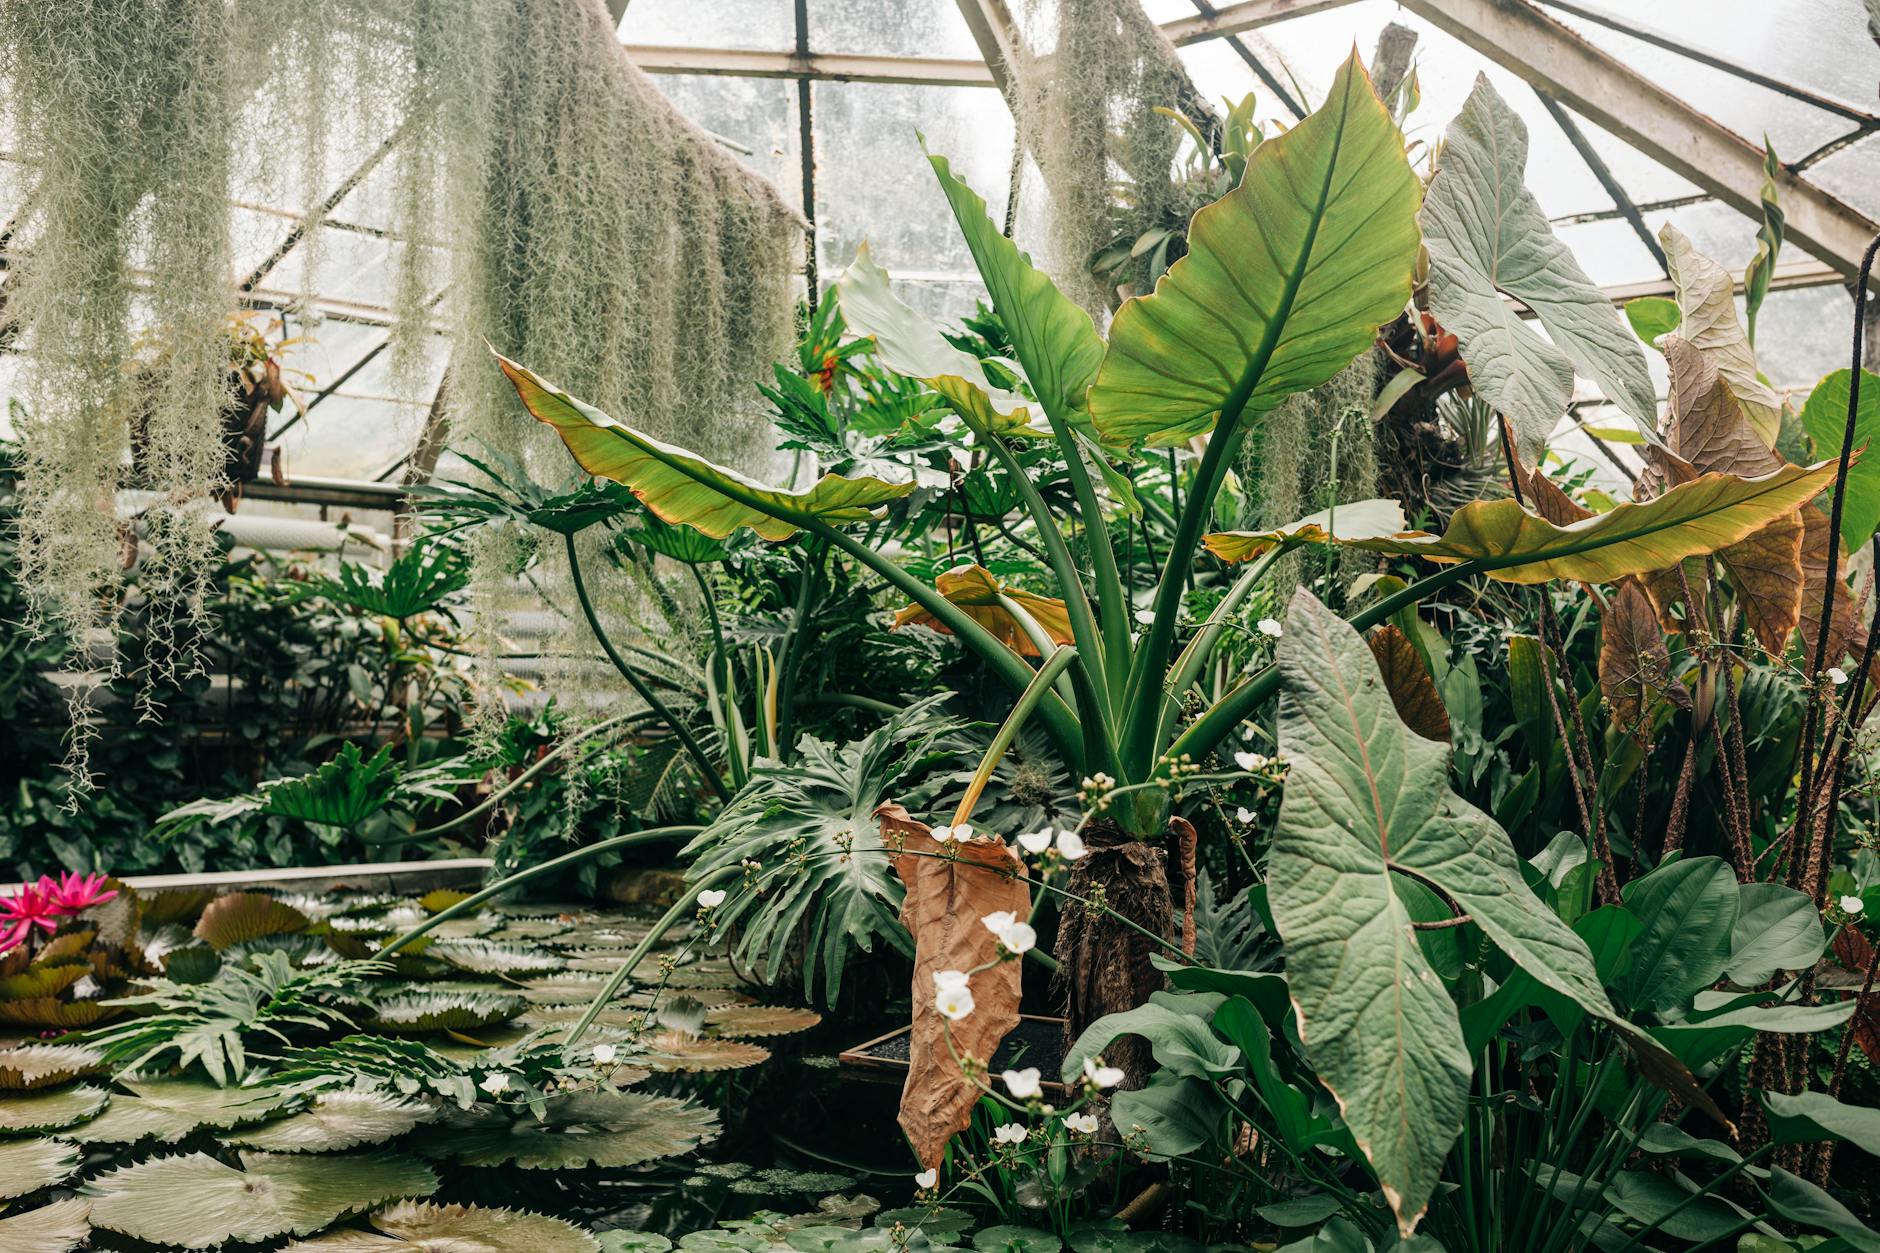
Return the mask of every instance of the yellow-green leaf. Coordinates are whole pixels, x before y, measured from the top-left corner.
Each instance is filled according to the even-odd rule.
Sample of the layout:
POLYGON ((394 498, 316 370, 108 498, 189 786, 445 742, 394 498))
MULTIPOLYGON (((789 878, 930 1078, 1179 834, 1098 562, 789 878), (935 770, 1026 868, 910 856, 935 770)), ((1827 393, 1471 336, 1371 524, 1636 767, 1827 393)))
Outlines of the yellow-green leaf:
MULTIPOLYGON (((1041 651, 1026 623, 1012 610, 1015 605, 1057 646, 1073 642, 1066 602, 1001 584, 991 572, 973 563, 947 570, 935 578, 936 590, 1007 645, 1027 656, 1041 656, 1041 651)), ((921 605, 903 607, 894 618, 894 628, 918 623, 948 634, 952 629, 921 605)))
POLYGON ((1393 536, 1405 532, 1406 520, 1400 502, 1381 498, 1354 502, 1315 513, 1280 527, 1262 531, 1236 531, 1213 533, 1203 537, 1203 545, 1219 559, 1232 563, 1244 562, 1256 558, 1278 543, 1288 540, 1311 542, 1344 542, 1393 536))
POLYGON ((914 483, 892 483, 873 477, 846 478, 830 472, 804 492, 767 486, 636 431, 546 382, 527 368, 497 354, 497 359, 527 408, 539 420, 553 427, 584 471, 628 486, 646 507, 665 522, 691 526, 713 538, 724 539, 743 526, 772 541, 787 539, 809 521, 840 522, 870 520, 880 506, 911 493, 914 483))
POLYGON ((1420 193, 1400 136, 1355 54, 1340 70, 1323 105, 1297 127, 1258 146, 1237 189, 1193 216, 1188 253, 1159 280, 1153 294, 1126 301, 1113 322, 1109 349, 1089 394, 1089 413, 1108 442, 1175 445, 1211 430, 1222 411, 1251 417, 1269 411, 1287 396, 1325 382, 1371 345, 1377 327, 1400 314, 1408 298, 1420 241, 1416 217, 1420 193))

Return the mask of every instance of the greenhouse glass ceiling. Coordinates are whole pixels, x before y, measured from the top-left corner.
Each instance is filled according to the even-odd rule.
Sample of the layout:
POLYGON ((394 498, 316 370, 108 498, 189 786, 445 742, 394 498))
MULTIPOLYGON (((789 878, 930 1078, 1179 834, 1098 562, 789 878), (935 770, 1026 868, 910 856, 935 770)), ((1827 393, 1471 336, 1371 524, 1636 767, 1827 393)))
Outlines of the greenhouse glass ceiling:
MULTIPOLYGON (((1241 0, 1144 0, 1145 9, 1177 45, 1200 95, 1217 102, 1255 94, 1259 117, 1285 125, 1318 101, 1335 66, 1354 45, 1368 58, 1388 23, 1413 30, 1421 105, 1410 118, 1409 139, 1431 144, 1482 72, 1523 116, 1530 131, 1529 187, 1592 278, 1619 299, 1669 289, 1653 237, 1672 220, 1706 253, 1739 271, 1753 251, 1763 142, 1771 143, 1793 181, 1782 192, 1789 230, 1757 355, 1778 389, 1802 389, 1845 360, 1852 313, 1846 278, 1880 214, 1880 56, 1862 0, 1663 0, 1647 8, 1604 0, 1241 0)), ((970 311, 979 289, 969 259, 921 157, 920 136, 986 194, 996 215, 1010 194, 1014 125, 1000 88, 999 48, 1013 18, 1005 0, 612 0, 629 53, 681 110, 784 191, 814 225, 809 272, 827 286, 865 240, 912 300, 944 315, 970 311)), ((390 236, 385 156, 396 137, 357 117, 335 133, 333 168, 346 170, 310 227, 268 190, 281 181, 263 152, 246 168, 238 196, 237 284, 263 317, 292 309, 279 333, 304 337, 292 358, 309 411, 278 417, 270 434, 293 480, 400 481, 431 406, 429 397, 391 379, 387 350, 395 250, 433 244, 390 236)), ((1 261, 32 185, 0 136, 1 261)), ((0 354, 0 396, 9 393, 20 357, 0 354)), ((1019 179, 1018 237, 1027 236, 1027 181, 1019 179)), ((1596 410, 1598 393, 1582 381, 1578 398, 1596 410)), ((431 386, 445 368, 440 339, 431 386)))

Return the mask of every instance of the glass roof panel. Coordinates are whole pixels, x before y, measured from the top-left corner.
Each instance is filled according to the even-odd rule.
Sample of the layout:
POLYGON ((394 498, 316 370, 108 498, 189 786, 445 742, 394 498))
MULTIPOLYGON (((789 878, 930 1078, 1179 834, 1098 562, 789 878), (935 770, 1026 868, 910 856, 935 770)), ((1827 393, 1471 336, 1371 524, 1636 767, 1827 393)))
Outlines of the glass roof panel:
POLYGON ((795 27, 792 0, 710 0, 705 4, 695 0, 631 0, 620 26, 626 42, 654 45, 789 51, 795 44, 795 27))
POLYGON ((880 0, 808 0, 807 9, 810 45, 814 51, 878 55, 978 59, 979 50, 955 0, 901 0, 897 3, 884 3, 880 0))

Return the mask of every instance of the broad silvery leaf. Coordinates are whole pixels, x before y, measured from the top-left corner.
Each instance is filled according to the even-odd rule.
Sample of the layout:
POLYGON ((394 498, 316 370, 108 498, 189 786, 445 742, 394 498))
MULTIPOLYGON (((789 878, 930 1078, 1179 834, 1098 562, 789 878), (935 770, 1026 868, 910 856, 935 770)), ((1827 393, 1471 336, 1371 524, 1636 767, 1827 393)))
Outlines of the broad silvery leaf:
POLYGON ((1524 181, 1528 141, 1525 125, 1481 75, 1462 110, 1445 132, 1439 170, 1431 183, 1421 217, 1430 263, 1429 293, 1431 312, 1457 339, 1475 391, 1511 419, 1523 457, 1535 458, 1568 406, 1575 370, 1594 381, 1649 437, 1656 438, 1656 397, 1641 346, 1613 306, 1557 238, 1524 181), (1547 331, 1547 339, 1526 326, 1503 298, 1504 293, 1526 304, 1547 331))
POLYGON ((1355 54, 1340 70, 1322 106, 1292 130, 1258 145, 1237 189, 1195 214, 1189 230, 1189 252, 1159 280, 1153 294, 1126 301, 1113 322, 1109 348, 1088 397, 1090 415, 1107 442, 1173 446, 1210 431, 1221 414, 1251 417, 1271 410, 1287 396, 1325 382, 1371 345, 1377 328, 1402 313, 1419 245, 1415 217, 1419 190, 1398 132, 1355 54))
POLYGON ((1445 895, 1536 981, 1598 1018, 1618 1024, 1585 943, 1530 891, 1507 834, 1490 817, 1449 791, 1446 746, 1417 736, 1401 721, 1364 639, 1302 587, 1293 598, 1277 657, 1282 681, 1278 745, 1290 769, 1270 857, 1269 902, 1285 948, 1287 970, 1307 1055, 1338 1102, 1406 1236, 1414 1229, 1433 1194, 1444 1158, 1460 1130, 1471 1066, 1455 1006, 1419 944, 1402 877, 1419 881, 1445 895))
POLYGON ((1698 251, 1681 231, 1667 222, 1659 236, 1679 304, 1681 335, 1711 359, 1763 442, 1773 447, 1781 425, 1781 398, 1759 377, 1753 351, 1736 311, 1733 277, 1721 266, 1698 251))

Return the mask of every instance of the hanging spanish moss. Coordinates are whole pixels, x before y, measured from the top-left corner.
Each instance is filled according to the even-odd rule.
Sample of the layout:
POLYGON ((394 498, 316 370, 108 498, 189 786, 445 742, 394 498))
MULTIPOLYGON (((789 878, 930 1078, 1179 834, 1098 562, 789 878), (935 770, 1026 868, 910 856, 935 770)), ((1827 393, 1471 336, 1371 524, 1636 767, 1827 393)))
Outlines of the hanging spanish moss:
MULTIPOLYGON (((132 534, 117 518, 117 489, 131 483, 153 493, 142 519, 145 543, 139 577, 150 643, 145 692, 194 670, 208 574, 216 552, 206 506, 222 481, 224 458, 220 413, 230 385, 226 319, 231 304, 228 225, 229 145, 245 84, 241 39, 230 8, 219 0, 77 0, 0 6, 0 72, 10 83, 22 162, 34 179, 17 231, 19 259, 8 284, 5 318, 29 352, 22 387, 30 414, 20 482, 21 571, 36 632, 62 632, 74 641, 73 666, 117 672, 115 637, 132 534), (124 476, 126 453, 134 453, 133 477, 124 476)), ((76 787, 87 785, 89 687, 77 684, 69 762, 76 787)))
POLYGON ((1027 0, 1021 22, 1025 44, 1010 64, 1014 110, 1022 143, 1036 163, 1049 202, 1043 262, 1061 286, 1102 323, 1120 301, 1113 282, 1097 280, 1091 265, 1098 251, 1118 238, 1133 239, 1175 211, 1171 171, 1182 142, 1182 131, 1173 121, 1152 111, 1158 107, 1195 111, 1196 94, 1174 49, 1136 0, 1027 0))

